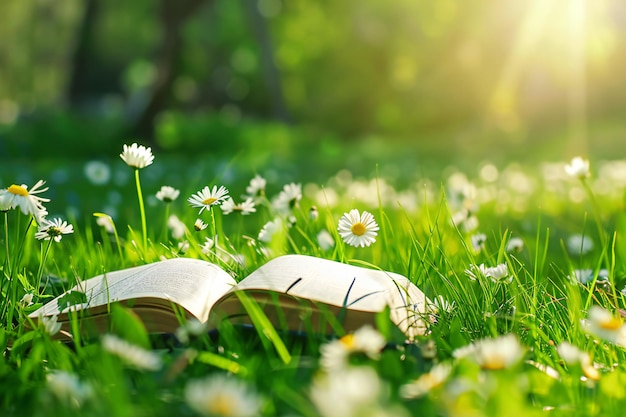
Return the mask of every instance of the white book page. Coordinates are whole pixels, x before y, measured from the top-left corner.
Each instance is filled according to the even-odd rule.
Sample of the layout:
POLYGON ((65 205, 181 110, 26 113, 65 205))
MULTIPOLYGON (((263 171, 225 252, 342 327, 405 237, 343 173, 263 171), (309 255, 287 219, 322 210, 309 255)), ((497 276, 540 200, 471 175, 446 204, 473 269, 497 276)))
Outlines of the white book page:
POLYGON ((380 312, 388 305, 391 311, 391 318, 409 337, 424 333, 425 327, 423 320, 426 308, 426 298, 423 292, 405 277, 395 273, 355 266, 319 258, 301 255, 286 255, 274 259, 259 268, 236 285, 235 290, 271 290, 340 307, 369 312, 380 312))
MULTIPOLYGON (((213 304, 236 284, 235 280, 226 272, 217 266, 206 261, 188 258, 175 258, 167 260, 111 272, 88 279, 76 285, 72 290, 86 293, 87 303, 73 308, 86 308, 105 305, 111 302, 149 297, 157 298, 170 301, 183 307, 200 320, 205 322, 213 304)), ((60 314, 57 303, 61 295, 31 314, 32 316, 60 314)))

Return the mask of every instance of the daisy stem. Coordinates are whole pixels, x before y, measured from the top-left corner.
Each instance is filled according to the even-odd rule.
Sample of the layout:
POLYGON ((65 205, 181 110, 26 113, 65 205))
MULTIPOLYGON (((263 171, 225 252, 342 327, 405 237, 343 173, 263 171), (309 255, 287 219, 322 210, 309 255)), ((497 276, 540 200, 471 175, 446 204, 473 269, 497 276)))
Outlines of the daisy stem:
POLYGON ((39 290, 43 273, 43 270, 49 253, 53 240, 54 239, 49 239, 48 242, 44 251, 42 254, 41 262, 38 270, 37 277, 37 283, 36 288, 35 286, 38 296, 39 294, 39 290))
POLYGON ((210 210, 211 216, 211 235, 214 243, 214 247, 215 249, 214 253, 217 253, 217 238, 216 233, 217 235, 217 229, 214 211, 212 207, 208 210, 210 210))
POLYGON ((142 230, 143 246, 144 250, 147 250, 147 229, 145 211, 144 203, 142 194, 140 181, 139 174, 139 169, 135 169, 135 178, 138 197, 139 203, 140 211, 142 226, 142 230))
MULTIPOLYGON (((11 296, 12 296, 13 284, 11 265, 10 258, 9 242, 8 221, 8 211, 5 211, 4 215, 5 221, 5 238, 6 258, 4 264, 6 270, 4 274, 7 279, 8 277, 9 283, 6 298, 2 307, 2 312, 0 318, 4 318, 6 312, 10 303, 12 303, 11 296)), ((7 320, 6 327, 8 329, 12 318, 9 320, 7 320)))
POLYGON ((4 217, 5 225, 4 223, 5 235, 5 247, 6 253, 5 266, 7 269, 7 273, 5 273, 5 277, 6 276, 10 279, 12 275, 10 258, 9 239, 9 233, 8 228, 9 230, 8 219, 8 211, 4 211, 4 217))
POLYGON ((170 208, 170 203, 166 203, 165 208, 164 226, 163 227, 161 241, 162 243, 166 243, 167 239, 168 227, 168 223, 170 208))

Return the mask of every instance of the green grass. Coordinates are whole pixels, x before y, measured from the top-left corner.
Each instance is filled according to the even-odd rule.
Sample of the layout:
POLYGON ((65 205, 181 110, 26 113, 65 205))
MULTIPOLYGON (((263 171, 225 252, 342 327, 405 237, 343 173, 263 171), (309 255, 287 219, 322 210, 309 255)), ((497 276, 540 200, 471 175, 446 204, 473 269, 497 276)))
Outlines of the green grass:
POLYGON ((623 200, 622 173, 592 165, 593 176, 583 182, 563 175, 549 176, 536 167, 499 166, 497 179, 456 171, 426 173, 415 180, 376 175, 353 177, 343 172, 320 181, 290 177, 279 171, 259 172, 268 178, 267 196, 250 216, 224 215, 216 208, 199 215, 185 200, 206 185, 225 185, 237 202, 254 173, 233 161, 212 161, 211 169, 156 154, 155 163, 140 171, 146 214, 146 245, 132 169, 111 157, 112 177, 103 185, 72 181, 83 169, 82 161, 63 169, 53 166, 35 172, 36 178, 10 178, 10 172, 2 171, 2 188, 21 181, 31 185, 40 177, 49 181, 49 216, 61 215, 73 224, 74 232, 51 244, 34 239, 35 225, 16 209, 2 215, 2 282, 0 344, 5 355, 0 359, 1 415, 64 416, 135 416, 198 415, 187 388, 210 376, 227 374, 244 385, 248 398, 258 398, 256 415, 332 415, 319 399, 356 415, 377 411, 393 415, 568 415, 621 415, 626 392, 625 350, 620 341, 592 335, 580 324, 594 305, 603 307, 617 318, 626 308, 621 290, 626 283, 623 200), (224 325, 216 335, 202 332, 178 343, 146 334, 141 322, 123 308, 113 309, 117 337, 159 358, 159 369, 143 369, 112 352, 101 339, 86 339, 76 331, 74 345, 65 345, 51 337, 41 325, 30 330, 26 315, 76 282, 101 273, 174 256, 188 256, 212 260, 241 279, 268 259, 267 250, 273 255, 300 253, 361 265, 369 264, 407 276, 433 300, 441 295, 453 308, 435 314, 427 335, 405 344, 383 316, 378 319, 380 332, 390 344, 378 355, 351 354, 346 370, 325 372, 320 363, 320 351, 335 338, 305 338, 277 333, 254 307, 256 331, 224 325), (343 243, 336 231, 339 218, 353 207, 373 213, 381 229, 372 247, 354 248, 343 243), (293 216, 296 222, 268 244, 257 239, 263 225, 278 215, 269 203, 287 182, 303 182, 304 198, 283 217, 293 216), (469 357, 459 357, 459 349, 510 334, 514 334, 520 354, 505 366, 487 365, 469 357), (436 365, 450 366, 448 375, 419 398, 407 399, 401 395, 406 384, 428 374, 436 365), (566 341, 578 347, 595 365, 597 377, 579 363, 564 360, 556 347, 566 341), (506 264, 507 276, 498 282, 480 274, 472 281, 466 271, 481 263, 488 267, 506 264), (153 197, 162 184, 181 189, 181 196, 168 207, 153 197), (166 214, 176 215, 189 229, 181 238, 174 238, 166 223, 166 214), (585 253, 568 246, 568 239, 577 233, 593 240, 593 248, 585 253), (96 225, 95 211, 113 215, 117 236, 96 225), (213 229, 219 238, 216 253, 206 255, 200 248, 213 229), (451 220, 464 208, 477 219, 474 228, 451 220), (591 269, 592 281, 583 284, 569 278, 575 269, 591 269), (360 375, 354 392, 348 390, 353 369, 373 369, 373 374, 360 375), (334 239, 334 247, 322 248, 316 234, 326 229, 334 239), (472 247, 472 235, 483 232, 486 244, 479 250, 472 247), (506 250, 512 236, 524 241, 522 251, 506 250), (211 225, 198 233, 192 227, 198 216, 211 225), (33 305, 19 302, 26 293, 34 294, 33 305), (314 220, 308 213, 314 204, 320 215, 314 220), (607 269, 608 282, 598 278, 601 269, 607 269), (183 240, 190 244, 185 252, 178 247, 183 240), (359 392, 373 393, 361 399, 359 392), (244 263, 234 261, 243 255, 244 263))

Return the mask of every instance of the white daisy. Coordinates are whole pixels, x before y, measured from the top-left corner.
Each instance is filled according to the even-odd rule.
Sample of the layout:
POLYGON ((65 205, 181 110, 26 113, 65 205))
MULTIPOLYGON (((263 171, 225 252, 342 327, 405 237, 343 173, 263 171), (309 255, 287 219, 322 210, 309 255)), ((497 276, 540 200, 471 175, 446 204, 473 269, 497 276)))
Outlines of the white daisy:
POLYGON ((61 401, 69 403, 73 405, 79 406, 82 404, 92 396, 94 392, 93 387, 89 384, 81 381, 77 375, 70 372, 59 370, 54 370, 46 376, 47 387, 52 394, 61 401))
POLYGON ((229 198, 224 201, 221 206, 223 213, 227 215, 235 211, 241 212, 241 215, 247 215, 251 213, 256 212, 255 204, 251 196, 244 201, 238 204, 235 203, 233 199, 229 197, 229 198))
POLYGON ((471 236, 471 240, 472 246, 475 252, 479 253, 481 250, 485 248, 485 243, 487 238, 485 234, 479 233, 478 233, 471 236))
POLYGON ((320 248, 325 251, 330 249, 334 247, 335 245, 335 241, 333 237, 329 231, 325 229, 322 229, 317 235, 317 241, 320 248))
POLYGON ((383 388, 383 384, 375 370, 370 367, 349 367, 338 372, 331 372, 317 375, 310 387, 310 398, 322 417, 355 417, 379 415, 381 406, 380 399, 383 388))
POLYGON ((173 214, 168 217, 168 226, 174 239, 180 239, 185 236, 187 230, 186 225, 175 215, 173 214))
POLYGON ((464 347, 458 349, 453 352, 454 358, 467 358, 475 362, 483 369, 492 370, 504 369, 509 368, 520 362, 526 351, 513 333, 495 338, 490 338, 482 339, 464 347))
POLYGON ((139 169, 144 168, 152 164, 154 157, 151 151, 151 147, 146 147, 142 145, 138 145, 137 143, 134 143, 130 146, 123 144, 123 151, 120 155, 121 159, 129 166, 139 169))
POLYGON ((170 186, 162 186, 160 190, 156 193, 156 198, 166 203, 169 203, 174 201, 179 196, 180 192, 180 191, 170 186))
POLYGON ((422 375, 416 379, 400 387, 400 396, 406 399, 411 399, 423 396, 430 392, 430 391, 443 385, 447 380, 452 370, 451 364, 436 364, 429 372, 422 375))
POLYGON ((214 185, 212 189, 208 187, 210 186, 205 186, 202 190, 195 194, 187 200, 192 207, 200 208, 200 214, 204 209, 210 210, 211 206, 215 205, 219 205, 223 203, 228 197, 228 190, 223 186, 218 187, 214 185))
POLYGON ((64 221, 59 218, 55 218, 52 220, 43 219, 39 225, 38 230, 35 235, 35 238, 39 240, 49 240, 53 239, 54 241, 58 242, 62 239, 62 235, 67 234, 73 233, 73 226, 64 221))
POLYGON ((283 228, 283 223, 280 218, 276 218, 273 220, 268 222, 264 225, 259 233, 258 238, 259 241, 267 243, 270 243, 274 235, 283 228))
POLYGON ((154 371, 159 370, 162 366, 162 362, 160 356, 153 352, 132 344, 123 339, 111 334, 105 334, 101 340, 103 349, 108 352, 119 357, 125 362, 130 365, 140 369, 150 370, 154 371))
POLYGON ((29 306, 33 304, 33 300, 34 296, 32 293, 27 293, 21 298, 20 303, 26 306, 29 306))
POLYGON ((58 315, 52 315, 54 316, 40 317, 40 322, 41 322, 46 333, 47 333, 51 336, 53 336, 61 330, 62 324, 58 322, 58 315))
POLYGON ((600 376, 599 372, 593 365, 590 357, 588 353, 579 349, 579 348, 566 341, 563 341, 556 347, 557 351, 566 364, 572 366, 580 365, 584 375, 588 378, 594 380, 598 380, 600 376))
POLYGON ((96 223, 100 226, 104 228, 107 233, 114 233, 115 231, 114 223, 112 217, 108 215, 103 214, 99 214, 96 219, 96 223))
POLYGON ((205 230, 208 226, 208 224, 204 222, 200 219, 196 219, 196 220, 194 223, 194 228, 196 231, 200 231, 205 230))
POLYGON ((39 180, 29 191, 27 186, 23 184, 19 185, 14 184, 5 189, 0 189, 0 208, 5 211, 19 207, 23 214, 35 216, 39 222, 47 213, 42 204, 51 200, 36 195, 48 191, 48 187, 42 188, 46 181, 39 180))
POLYGON ((513 237, 507 242, 506 251, 509 252, 516 252, 518 253, 522 251, 524 246, 524 243, 522 239, 518 237, 513 237))
POLYGON ((592 239, 588 236, 580 234, 572 234, 567 240, 566 245, 568 250, 571 254, 580 255, 584 255, 590 252, 594 247, 594 243, 592 239))
POLYGON ((301 184, 292 183, 284 185, 283 190, 279 193, 277 197, 273 202, 273 207, 280 213, 287 213, 294 208, 297 207, 299 202, 302 198, 302 189, 301 184))
POLYGON ((309 211, 309 219, 313 221, 315 221, 317 220, 319 216, 319 212, 316 206, 311 206, 310 210, 309 211))
POLYGON ((342 369, 348 366, 350 357, 355 354, 361 353, 372 359, 378 359, 382 350, 387 343, 381 333, 369 325, 365 325, 354 332, 346 335, 340 338, 321 345, 320 350, 321 355, 320 360, 321 367, 327 370, 335 370, 342 369))
POLYGON ((190 381, 186 384, 184 394, 187 404, 196 412, 202 415, 209 416, 240 417, 251 417, 260 415, 261 399, 253 389, 242 381, 237 379, 233 376, 229 376, 222 374, 216 374, 203 379, 195 379, 190 381))
MULTIPOLYGON (((592 281, 593 281, 595 275, 593 269, 574 269, 573 272, 573 276, 569 276, 570 280, 574 282, 578 282, 584 285, 592 281)), ((608 281, 609 277, 608 270, 606 269, 600 269, 598 273, 596 281, 601 282, 608 281)))
POLYGON ((588 319, 582 322, 584 330, 597 337, 604 340, 621 346, 626 347, 626 327, 621 319, 613 314, 609 311, 597 305, 590 306, 588 313, 588 319))
POLYGON ((352 209, 349 213, 345 213, 339 221, 338 230, 345 243, 355 247, 362 247, 369 246, 376 241, 377 232, 379 228, 372 214, 366 211, 364 211, 361 215, 357 209, 352 209))
POLYGON ((442 295, 438 295, 431 300, 431 306, 435 314, 442 312, 446 313, 450 313, 454 306, 454 301, 451 303, 445 299, 442 295))
POLYGON ((481 276, 486 278, 490 278, 494 282, 503 282, 508 277, 508 281, 511 282, 514 276, 508 276, 508 266, 505 262, 494 267, 488 267, 483 264, 478 266, 474 265, 471 265, 470 268, 465 270, 465 272, 471 280, 477 280, 481 276))
POLYGON ((589 165, 589 161, 584 159, 578 156, 573 158, 569 164, 565 166, 565 170, 568 175, 581 179, 589 177, 590 173, 589 165))
POLYGON ((264 178, 257 174, 250 182, 250 183, 246 188, 246 196, 254 198, 264 195, 267 182, 264 178))
POLYGON ((84 173, 87 178, 92 184, 97 185, 103 185, 108 183, 111 177, 111 171, 109 167, 106 163, 99 161, 90 161, 85 164, 84 169, 84 173))
POLYGON ((206 255, 212 253, 216 245, 216 239, 212 239, 208 237, 206 237, 204 242, 201 246, 201 252, 206 255))

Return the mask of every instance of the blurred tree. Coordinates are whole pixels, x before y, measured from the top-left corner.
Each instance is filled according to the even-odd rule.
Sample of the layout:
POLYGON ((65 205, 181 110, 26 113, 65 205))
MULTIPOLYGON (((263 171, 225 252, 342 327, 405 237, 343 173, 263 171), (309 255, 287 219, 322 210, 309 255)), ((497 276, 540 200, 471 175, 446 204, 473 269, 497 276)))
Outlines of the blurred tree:
POLYGON ((209 0, 161 0, 159 8, 159 17, 161 36, 159 45, 155 60, 156 64, 156 76, 145 107, 136 121, 134 127, 134 132, 149 141, 153 138, 155 117, 168 106, 172 91, 172 86, 180 70, 181 53, 183 42, 181 34, 183 27, 190 17, 202 6, 213 2, 209 0))

